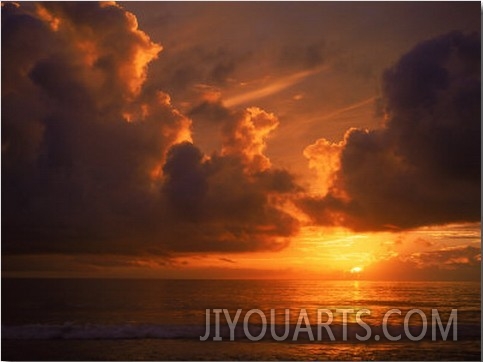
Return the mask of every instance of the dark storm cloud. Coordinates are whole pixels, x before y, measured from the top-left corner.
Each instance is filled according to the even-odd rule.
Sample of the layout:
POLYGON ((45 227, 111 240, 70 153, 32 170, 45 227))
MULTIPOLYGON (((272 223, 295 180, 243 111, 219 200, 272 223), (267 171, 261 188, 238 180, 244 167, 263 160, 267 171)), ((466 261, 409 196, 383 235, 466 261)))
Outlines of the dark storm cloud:
POLYGON ((202 202, 207 192, 208 184, 202 169, 201 161, 203 156, 200 150, 190 143, 173 146, 169 152, 163 170, 166 177, 163 187, 164 192, 171 209, 175 212, 177 217, 189 220, 196 220, 200 218, 203 211, 202 207, 202 202))
POLYGON ((164 168, 165 178, 163 190, 170 206, 170 218, 181 222, 172 230, 173 236, 166 243, 172 243, 171 249, 187 251, 217 251, 243 251, 268 249, 277 250, 285 246, 288 238, 296 232, 298 225, 296 220, 281 210, 281 202, 296 188, 292 176, 283 170, 264 169, 252 174, 247 174, 245 160, 239 156, 214 154, 208 159, 203 160, 201 152, 191 143, 183 143, 172 147, 164 168))
MULTIPOLYGON (((300 190, 290 172, 272 167, 269 159, 264 153, 267 137, 278 125, 278 119, 273 115, 255 107, 240 111, 230 111, 217 100, 205 103, 218 110, 215 114, 216 119, 210 119, 209 123, 216 126, 211 137, 220 138, 220 149, 207 158, 195 145, 186 142, 173 146, 168 153, 167 160, 163 168, 164 176, 163 191, 170 207, 170 212, 179 220, 184 222, 181 227, 174 231, 176 236, 172 238, 177 250, 219 250, 223 251, 278 250, 287 245, 288 238, 296 233, 298 226, 298 221, 282 210, 282 204, 291 198, 292 193, 300 190), (205 225, 196 229, 195 225, 205 225)), ((195 120, 200 116, 202 112, 194 112, 195 120)))
POLYGON ((480 95, 480 38, 478 34, 465 35, 455 32, 421 43, 405 55, 383 75, 383 88, 387 120, 384 128, 376 130, 349 130, 340 151, 340 168, 328 194, 323 197, 303 199, 300 206, 317 222, 323 224, 341 224, 356 230, 375 230, 388 229, 397 230, 425 225, 452 222, 478 221, 480 217, 480 150, 481 142, 480 95))
MULTIPOLYGON (((281 210, 280 204, 287 193, 295 187, 291 176, 284 171, 271 168, 269 161, 263 154, 265 137, 277 124, 275 117, 260 110, 244 111, 234 118, 231 114, 227 122, 239 122, 225 133, 242 131, 241 141, 227 151, 207 157, 191 142, 190 121, 171 105, 169 96, 153 87, 143 88, 148 65, 162 49, 138 28, 135 17, 117 5, 92 3, 43 3, 34 8, 4 4, 2 10, 2 89, 2 249, 4 253, 156 254, 168 258, 173 252, 270 250, 282 248, 297 228, 295 220, 281 210)), ((222 77, 225 71, 221 68, 213 72, 222 77)))

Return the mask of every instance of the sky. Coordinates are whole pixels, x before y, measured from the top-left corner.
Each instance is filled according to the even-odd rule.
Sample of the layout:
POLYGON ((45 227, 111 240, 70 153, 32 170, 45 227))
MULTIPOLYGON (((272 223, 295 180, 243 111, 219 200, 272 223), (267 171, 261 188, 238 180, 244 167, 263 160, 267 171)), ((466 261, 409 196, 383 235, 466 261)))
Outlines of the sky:
POLYGON ((2 277, 52 277, 332 279, 360 278, 396 280, 479 280, 481 260, 480 2, 226 2, 16 3, 2 2, 2 277))

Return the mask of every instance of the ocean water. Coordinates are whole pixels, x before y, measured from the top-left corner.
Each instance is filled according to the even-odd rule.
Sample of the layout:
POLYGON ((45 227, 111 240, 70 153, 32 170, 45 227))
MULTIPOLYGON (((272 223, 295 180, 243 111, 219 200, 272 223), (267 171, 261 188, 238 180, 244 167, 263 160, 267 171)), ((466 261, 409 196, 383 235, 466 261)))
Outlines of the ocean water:
POLYGON ((140 280, 100 279, 2 279, 2 360, 481 360, 481 315, 480 284, 473 282, 378 282, 358 280, 346 281, 246 280, 140 280), (432 309, 437 309, 444 329, 453 309, 458 311, 444 339, 438 326, 432 329, 432 309), (233 339, 224 313, 220 313, 218 334, 213 309, 225 309, 232 320, 241 308, 238 322, 233 328, 233 339), (387 339, 382 327, 384 314, 391 309, 399 309, 402 315, 392 314, 387 323, 389 336, 403 336, 397 342, 387 339), (321 322, 326 322, 336 340, 331 340, 326 329, 322 329, 319 339, 317 324, 320 309, 329 310, 321 313, 321 322), (361 315, 371 334, 358 323, 356 313, 363 308, 371 312, 361 315), (258 341, 252 341, 248 336, 257 336, 264 331, 261 313, 267 318, 265 335, 258 341), (287 330, 288 338, 278 342, 272 335, 272 328, 279 337, 287 330), (207 309, 209 312, 209 336, 205 342, 199 339, 206 334, 207 309), (298 334, 296 328, 303 308, 308 318, 300 320, 298 334), (343 323, 342 309, 347 311, 347 323, 343 323), (247 312, 254 309, 260 310, 247 318, 247 312), (357 336, 369 336, 366 341, 359 340, 357 336), (415 309, 420 310, 409 317, 408 312, 415 309), (333 321, 329 324, 328 313, 332 313, 333 321), (427 318, 427 331, 421 313, 427 318), (407 316, 407 331, 403 325, 407 316), (410 336, 417 336, 417 340, 411 340, 410 336))

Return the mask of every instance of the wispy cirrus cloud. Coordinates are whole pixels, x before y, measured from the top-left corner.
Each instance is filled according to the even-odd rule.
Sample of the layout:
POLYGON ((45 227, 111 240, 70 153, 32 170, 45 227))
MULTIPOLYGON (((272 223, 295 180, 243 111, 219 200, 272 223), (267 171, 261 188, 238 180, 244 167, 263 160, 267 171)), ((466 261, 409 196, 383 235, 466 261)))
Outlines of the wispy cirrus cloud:
POLYGON ((228 107, 232 107, 253 102, 259 99, 273 95, 293 86, 298 83, 311 76, 327 70, 329 66, 323 66, 313 69, 305 70, 277 79, 268 81, 269 85, 262 84, 258 89, 254 89, 231 97, 222 102, 228 107))

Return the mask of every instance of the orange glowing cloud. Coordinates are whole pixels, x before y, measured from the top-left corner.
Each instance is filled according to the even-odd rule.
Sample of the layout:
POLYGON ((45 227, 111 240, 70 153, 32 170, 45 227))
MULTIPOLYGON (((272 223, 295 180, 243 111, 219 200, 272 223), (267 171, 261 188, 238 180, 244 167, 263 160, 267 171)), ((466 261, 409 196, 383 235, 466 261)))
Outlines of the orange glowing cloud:
POLYGON ((107 78, 97 69, 110 66, 116 73, 116 81, 121 88, 125 97, 132 98, 138 94, 146 78, 147 65, 157 57, 162 48, 159 44, 152 42, 148 35, 138 29, 138 24, 135 16, 114 3, 103 3, 98 9, 100 18, 104 15, 116 17, 121 21, 111 27, 104 22, 89 22, 83 17, 88 16, 86 7, 79 7, 74 4, 64 7, 59 6, 54 3, 42 3, 37 6, 37 15, 48 24, 52 30, 68 40, 74 57, 90 68, 84 70, 86 80, 91 80, 91 86, 100 85, 100 92, 104 91, 102 84, 115 81, 111 78, 107 78), (123 44, 124 39, 130 39, 123 44))
POLYGON ((268 113, 256 107, 251 107, 239 115, 234 123, 227 123, 223 131, 225 139, 223 143, 222 152, 223 155, 236 155, 241 157, 248 172, 252 173, 264 171, 271 167, 271 163, 268 157, 263 154, 266 147, 266 141, 270 133, 274 131, 279 125, 279 121, 272 113, 268 113))
POLYGON ((60 19, 52 14, 45 8, 37 4, 36 7, 38 17, 48 23, 50 27, 53 31, 59 31, 60 19))
POLYGON ((338 143, 333 143, 324 139, 319 139, 314 144, 307 146, 304 150, 304 155, 309 161, 309 168, 315 171, 317 178, 315 183, 312 187, 312 191, 316 194, 323 196, 326 195, 330 188, 333 184, 336 172, 340 169, 340 155, 344 142, 342 141, 338 143))

